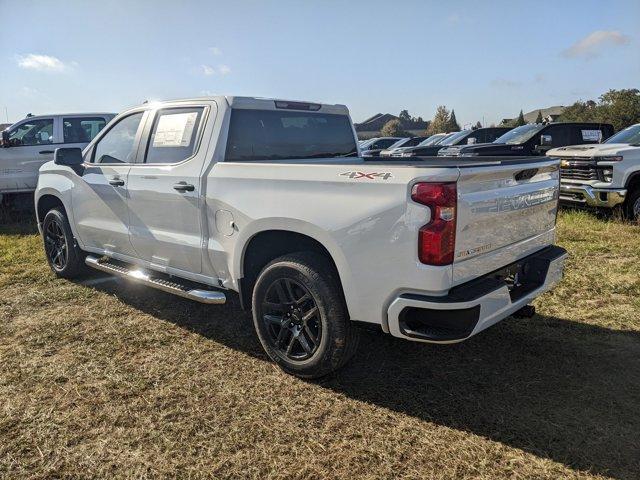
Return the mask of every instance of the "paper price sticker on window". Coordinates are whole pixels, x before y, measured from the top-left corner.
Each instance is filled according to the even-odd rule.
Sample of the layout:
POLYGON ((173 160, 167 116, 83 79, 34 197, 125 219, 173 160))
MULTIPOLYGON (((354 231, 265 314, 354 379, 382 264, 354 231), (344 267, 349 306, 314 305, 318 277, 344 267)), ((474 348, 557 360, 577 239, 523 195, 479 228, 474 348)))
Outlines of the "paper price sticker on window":
POLYGON ((599 142, 601 138, 601 131, 599 130, 582 130, 582 137, 584 141, 594 141, 599 142))
POLYGON ((189 146, 197 117, 197 112, 189 113, 163 114, 160 118, 156 130, 153 142, 153 147, 185 147, 189 146))

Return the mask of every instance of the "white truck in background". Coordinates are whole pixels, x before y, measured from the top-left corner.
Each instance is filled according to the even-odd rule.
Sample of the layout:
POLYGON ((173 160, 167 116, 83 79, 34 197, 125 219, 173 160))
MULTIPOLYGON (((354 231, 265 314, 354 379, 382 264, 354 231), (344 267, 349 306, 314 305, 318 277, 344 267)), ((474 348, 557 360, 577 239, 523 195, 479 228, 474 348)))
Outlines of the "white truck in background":
POLYGON ((320 377, 342 366, 355 352, 358 336, 357 321, 380 326, 385 333, 408 340, 437 343, 461 342, 516 312, 561 280, 566 251, 554 245, 559 185, 558 160, 547 158, 420 159, 367 161, 360 158, 354 129, 346 106, 252 98, 220 96, 141 105, 119 115, 84 149, 58 148, 54 160, 41 168, 35 197, 38 221, 48 262, 56 276, 72 278, 87 266, 203 303, 223 304, 229 291, 238 292, 243 307, 253 310, 254 327, 266 353, 286 371, 305 378, 320 377))
POLYGON ((55 148, 62 146, 84 148, 116 114, 110 113, 73 113, 69 114, 41 115, 37 116, 31 115, 7 128, 2 132, 0 154, 0 202, 4 196, 22 193, 33 192, 36 187, 39 167, 49 161, 53 160, 55 148))
POLYGON ((546 156, 561 159, 561 177, 560 200, 569 204, 581 206, 605 208, 621 207, 626 217, 636 221, 640 219, 640 124, 635 124, 619 132, 600 144, 578 145, 556 148, 548 151, 546 156))

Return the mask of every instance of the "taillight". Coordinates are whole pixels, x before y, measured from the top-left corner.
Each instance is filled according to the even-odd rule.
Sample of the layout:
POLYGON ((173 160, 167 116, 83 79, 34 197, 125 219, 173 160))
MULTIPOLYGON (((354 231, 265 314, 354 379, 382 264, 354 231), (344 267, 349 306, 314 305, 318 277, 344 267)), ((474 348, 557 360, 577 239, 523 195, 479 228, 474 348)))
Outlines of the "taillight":
POLYGON ((453 263, 455 246, 456 214, 457 195, 456 183, 418 183, 413 186, 411 199, 430 208, 431 216, 430 222, 419 229, 418 254, 421 263, 439 266, 453 263))

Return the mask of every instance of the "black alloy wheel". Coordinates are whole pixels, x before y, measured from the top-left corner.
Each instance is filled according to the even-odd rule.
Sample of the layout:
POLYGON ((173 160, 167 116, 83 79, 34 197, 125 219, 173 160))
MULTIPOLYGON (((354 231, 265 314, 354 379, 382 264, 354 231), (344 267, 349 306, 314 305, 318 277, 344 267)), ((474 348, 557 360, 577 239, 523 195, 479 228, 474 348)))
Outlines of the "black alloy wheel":
POLYGON ((263 320, 272 347, 282 355, 294 361, 303 361, 312 357, 320 345, 322 334, 322 322, 316 302, 307 288, 291 278, 281 278, 274 281, 267 290, 263 304, 263 320))
POLYGON ((63 228, 58 218, 53 218, 47 222, 44 233, 45 252, 52 267, 57 271, 63 271, 66 267, 69 254, 69 246, 66 239, 63 228))

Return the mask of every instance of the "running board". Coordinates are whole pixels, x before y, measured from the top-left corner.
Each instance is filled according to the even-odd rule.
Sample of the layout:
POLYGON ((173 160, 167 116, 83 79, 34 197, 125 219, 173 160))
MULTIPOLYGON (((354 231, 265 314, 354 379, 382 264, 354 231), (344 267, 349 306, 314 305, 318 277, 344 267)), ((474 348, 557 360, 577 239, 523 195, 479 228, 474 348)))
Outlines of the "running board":
POLYGON ((151 277, 147 272, 137 269, 130 270, 120 265, 113 263, 106 257, 100 258, 92 256, 87 256, 85 260, 86 265, 93 268, 110 274, 117 275, 159 290, 206 304, 224 304, 226 301, 226 296, 223 292, 215 290, 193 289, 182 284, 158 278, 151 277))

